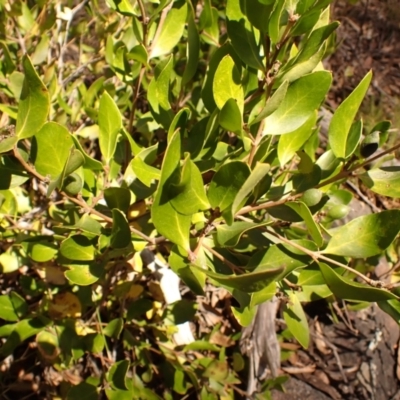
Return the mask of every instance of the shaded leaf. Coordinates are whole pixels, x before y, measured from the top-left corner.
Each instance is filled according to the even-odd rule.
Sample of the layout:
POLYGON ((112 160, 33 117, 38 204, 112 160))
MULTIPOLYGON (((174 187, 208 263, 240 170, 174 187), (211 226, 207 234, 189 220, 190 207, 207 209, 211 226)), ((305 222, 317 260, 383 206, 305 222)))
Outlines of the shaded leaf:
POLYGON ((249 293, 256 292, 262 289, 267 286, 272 282, 284 271, 284 267, 280 267, 268 269, 262 271, 242 274, 243 275, 228 275, 216 273, 209 270, 205 270, 195 266, 192 267, 199 270, 205 274, 210 278, 221 284, 230 288, 237 289, 243 292, 249 293))
POLYGON ((120 249, 127 247, 131 242, 131 234, 128 222, 124 214, 118 209, 112 209, 113 223, 111 238, 111 242, 110 243, 113 248, 120 249))
POLYGON ((342 299, 373 302, 378 301, 382 301, 394 299, 398 301, 398 297, 392 293, 386 290, 373 287, 363 284, 355 282, 345 277, 339 275, 330 267, 324 263, 320 262, 319 266, 327 285, 334 295, 342 299))
POLYGON ((169 140, 168 146, 164 158, 161 170, 161 176, 159 184, 151 211, 152 220, 156 228, 160 234, 166 237, 173 242, 183 247, 186 251, 190 251, 189 238, 189 233, 191 216, 181 214, 171 205, 169 192, 172 179, 176 179, 172 177, 179 172, 179 163, 181 156, 181 142, 179 129, 177 130, 169 140))

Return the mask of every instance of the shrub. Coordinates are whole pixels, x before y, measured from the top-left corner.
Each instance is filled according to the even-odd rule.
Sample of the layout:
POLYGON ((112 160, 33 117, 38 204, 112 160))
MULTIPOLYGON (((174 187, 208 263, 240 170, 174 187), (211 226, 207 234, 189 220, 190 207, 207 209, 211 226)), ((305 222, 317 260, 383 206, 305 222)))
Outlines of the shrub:
POLYGON ((330 21, 328 0, 235 0, 193 3, 188 1, 135 2, 106 0, 106 5, 95 1, 66 6, 56 2, 2 2, 0 75, 2 123, 0 176, 1 254, 3 293, 0 297, 1 336, 5 338, 0 354, 4 357, 19 357, 27 339, 36 345, 25 350, 61 377, 62 385, 52 384, 53 393, 71 399, 84 396, 96 400, 100 390, 109 398, 175 398, 188 394, 202 399, 233 398, 234 391, 242 395, 238 373, 244 365, 238 350, 227 356, 225 348, 209 343, 211 332, 177 352, 172 343, 175 326, 192 319, 197 307, 193 296, 161 308, 139 253, 146 248, 158 252, 195 295, 204 295, 206 281, 229 292, 237 303, 231 311, 242 327, 250 323, 258 306, 278 293, 290 299, 284 304, 284 317, 291 335, 305 348, 309 343, 308 325, 301 303, 323 298, 333 302, 337 297, 352 302, 375 302, 398 322, 400 314, 396 285, 375 280, 372 272, 353 262, 395 250, 400 226, 400 210, 392 209, 356 218, 341 227, 331 228, 332 221, 345 216, 353 194, 342 187, 343 183, 359 180, 375 194, 399 198, 400 174, 398 167, 383 167, 372 162, 398 149, 399 145, 374 154, 385 142, 391 125, 386 120, 367 133, 356 115, 373 76, 370 71, 333 114, 326 140, 321 140, 318 112, 332 83, 332 75, 321 62, 339 23, 330 21), (86 380, 71 377, 65 371, 78 371, 86 380))

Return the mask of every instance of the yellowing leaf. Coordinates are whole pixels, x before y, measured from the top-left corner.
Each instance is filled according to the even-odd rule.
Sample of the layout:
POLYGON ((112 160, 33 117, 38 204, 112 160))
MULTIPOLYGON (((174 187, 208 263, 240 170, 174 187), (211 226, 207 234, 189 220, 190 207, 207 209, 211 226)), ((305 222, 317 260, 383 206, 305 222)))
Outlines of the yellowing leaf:
POLYGON ((69 318, 79 318, 81 315, 81 304, 77 296, 69 292, 64 293, 56 294, 52 299, 50 303, 48 312, 50 317, 56 319, 69 318))

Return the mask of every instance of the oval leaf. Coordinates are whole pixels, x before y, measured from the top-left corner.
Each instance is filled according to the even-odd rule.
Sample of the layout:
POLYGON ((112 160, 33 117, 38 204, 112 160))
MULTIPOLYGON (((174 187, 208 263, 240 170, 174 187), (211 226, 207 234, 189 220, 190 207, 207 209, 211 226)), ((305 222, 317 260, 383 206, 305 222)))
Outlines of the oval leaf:
POLYGON ((341 158, 346 158, 346 149, 348 146, 349 135, 351 126, 369 86, 372 76, 371 70, 363 79, 350 95, 340 104, 333 116, 330 124, 328 133, 330 146, 336 157, 341 158))
POLYGON ((30 137, 36 134, 45 123, 49 112, 50 100, 48 90, 36 72, 28 56, 24 56, 22 62, 24 70, 24 81, 18 108, 16 127, 16 134, 20 140, 21 139, 30 137))
POLYGON ((355 219, 343 226, 330 230, 332 237, 328 244, 327 248, 322 251, 322 253, 332 254, 358 258, 364 258, 373 256, 379 254, 390 245, 400 231, 400 210, 389 210, 374 214, 366 215, 355 219))

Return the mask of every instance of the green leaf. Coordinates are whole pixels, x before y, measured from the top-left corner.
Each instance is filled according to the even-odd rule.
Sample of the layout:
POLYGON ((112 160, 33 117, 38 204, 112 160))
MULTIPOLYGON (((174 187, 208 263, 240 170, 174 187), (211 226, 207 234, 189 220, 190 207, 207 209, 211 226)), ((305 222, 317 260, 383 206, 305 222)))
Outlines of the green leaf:
POLYGON ((359 175, 364 184, 374 192, 389 197, 400 198, 400 167, 383 167, 379 169, 378 168, 369 170, 361 175, 359 175))
POLYGON ((22 342, 30 337, 35 335, 41 331, 46 327, 51 324, 51 320, 48 319, 41 316, 32 318, 24 319, 16 324, 15 325, 13 330, 7 340, 0 349, 0 355, 4 357, 11 355, 15 348, 19 346, 22 342))
MULTIPOLYGON (((151 215, 152 221, 159 233, 178 245, 182 247, 187 251, 190 251, 189 238, 189 232, 191 220, 191 216, 182 214, 175 210, 171 203, 169 193, 171 181, 177 182, 176 178, 177 172, 179 175, 179 166, 181 155, 181 137, 178 129, 169 140, 168 146, 164 158, 161 170, 161 177, 154 201, 151 211, 151 215)), ((176 117, 179 118, 179 113, 176 117)))
POLYGON ((0 143, 0 154, 5 153, 13 149, 15 145, 18 141, 18 137, 14 136, 10 136, 12 137, 7 137, 1 140, 0 143))
POLYGON ((98 400, 99 396, 99 394, 97 391, 97 387, 93 385, 86 382, 82 382, 75 386, 72 386, 68 392, 67 396, 67 400, 75 400, 78 398, 82 400, 98 400))
POLYGON ((263 180, 270 170, 270 165, 265 163, 261 163, 257 162, 256 165, 236 195, 232 205, 232 214, 235 215, 243 204, 245 199, 249 196, 255 187, 263 180))
POLYGON ((162 172, 158 169, 149 165, 138 155, 132 160, 130 165, 132 169, 136 175, 139 180, 149 188, 154 180, 159 180, 162 172))
POLYGON ((28 238, 22 242, 22 246, 27 254, 33 261, 40 262, 46 262, 52 260, 57 255, 58 251, 58 246, 54 242, 53 237, 49 236, 38 236, 36 237, 28 238))
POLYGON ((345 158, 349 158, 355 151, 360 141, 362 133, 363 128, 363 124, 361 120, 354 122, 351 126, 348 136, 346 145, 345 154, 345 158))
POLYGON ((249 126, 259 122, 267 117, 277 110, 283 101, 286 95, 289 84, 289 81, 283 81, 283 82, 268 100, 264 106, 261 105, 265 103, 265 98, 263 98, 261 102, 255 107, 253 109, 249 118, 249 126))
POLYGON ((188 24, 188 39, 186 53, 187 51, 187 61, 185 70, 182 77, 182 86, 186 85, 194 76, 197 70, 199 59, 200 45, 200 41, 199 34, 197 30, 197 26, 194 20, 193 15, 192 9, 189 13, 188 24))
POLYGON ((217 226, 215 238, 219 246, 224 247, 235 247, 243 234, 250 230, 267 225, 269 222, 257 223, 241 221, 236 221, 230 226, 221 224, 217 226))
POLYGON ((219 116, 219 122, 222 128, 226 129, 226 130, 240 135, 242 131, 242 126, 243 124, 242 119, 242 115, 241 111, 238 106, 236 100, 230 98, 225 104, 221 110, 219 116))
POLYGON ((339 275, 330 267, 320 261, 319 266, 321 271, 328 286, 334 295, 342 299, 350 300, 374 302, 395 299, 399 300, 397 296, 387 290, 376 288, 355 282, 345 277, 339 275))
POLYGON ((261 61, 260 53, 258 45, 257 45, 255 33, 253 28, 246 17, 242 12, 240 2, 239 0, 228 0, 226 8, 227 23, 228 35, 231 41, 233 47, 238 55, 245 64, 255 69, 264 70, 264 67, 261 61))
POLYGON ((186 1, 178 1, 174 3, 174 7, 169 10, 162 26, 160 34, 153 42, 150 53, 150 58, 158 57, 169 53, 178 43, 184 31, 188 8, 186 1))
POLYGON ((0 159, 0 190, 5 190, 13 188, 22 185, 29 177, 26 170, 16 161, 14 157, 8 156, 2 156, 0 159))
POLYGON ((109 209, 118 209, 122 212, 126 214, 128 211, 131 201, 131 193, 129 189, 118 187, 111 187, 104 190, 104 198, 106 202, 109 209))
POLYGON ((400 324, 400 302, 396 299, 397 300, 378 301, 377 303, 380 308, 394 319, 396 323, 400 324))
POLYGON ((103 330, 103 334, 111 338, 118 339, 121 333, 124 326, 124 320, 121 318, 116 318, 112 320, 111 320, 103 330))
MULTIPOLYGON (((246 268, 251 271, 260 271, 267 269, 276 268, 276 266, 282 266, 285 268, 282 274, 278 279, 282 279, 295 269, 303 267, 311 263, 312 261, 310 257, 302 253, 290 245, 276 244, 270 246, 268 249, 257 252, 250 258, 246 268)), ((310 250, 315 251, 317 249, 314 243, 307 240, 294 240, 294 242, 310 250)))
POLYGON ((83 149, 79 141, 75 135, 71 135, 71 137, 75 146, 78 151, 80 151, 84 158, 84 162, 83 167, 89 169, 96 171, 100 171, 104 169, 102 163, 95 159, 87 155, 87 154, 83 149))
POLYGON ((272 44, 275 45, 279 42, 281 35, 281 24, 280 24, 283 11, 284 10, 285 0, 279 0, 275 1, 274 7, 269 20, 268 29, 269 34, 271 41, 272 44))
POLYGON ((337 158, 346 158, 346 149, 348 145, 349 135, 351 126, 369 86, 372 76, 371 70, 362 80, 350 95, 339 105, 332 118, 328 132, 330 145, 332 150, 337 158))
POLYGON ((95 263, 91 263, 89 264, 84 264, 80 265, 76 264, 68 265, 69 270, 64 272, 65 276, 71 283, 82 286, 87 286, 92 284, 98 281, 103 274, 104 270, 104 265, 95 263))
POLYGON ((213 112, 217 106, 214 98, 214 94, 213 87, 216 71, 219 66, 222 59, 228 54, 232 53, 233 51, 232 47, 229 42, 218 48, 212 56, 208 66, 206 77, 203 85, 202 92, 201 96, 205 106, 210 112, 213 112))
POLYGON ((32 158, 36 169, 41 175, 48 176, 52 179, 56 178, 61 174, 68 159, 73 145, 72 136, 66 128, 54 122, 48 122, 36 133, 33 144, 32 154, 32 158))
POLYGON ((73 235, 62 242, 60 246, 60 254, 70 260, 77 261, 90 261, 94 259, 94 255, 95 249, 91 242, 86 236, 82 235, 73 235))
POLYGON ((34 135, 39 131, 46 121, 49 112, 50 104, 49 94, 47 89, 36 72, 28 56, 23 57, 22 63, 24 70, 24 81, 18 108, 18 112, 16 126, 16 134, 19 140, 30 137, 34 135))
POLYGON ((191 161, 188 153, 186 153, 186 157, 183 164, 179 183, 175 184, 172 183, 170 189, 171 203, 177 212, 186 215, 192 215, 201 210, 206 210, 210 208, 210 206, 205 193, 203 180, 200 172, 197 166, 191 161))
POLYGON ((289 133, 294 131, 303 125, 313 114, 320 105, 329 89, 332 79, 331 74, 325 71, 318 71, 302 77, 291 84, 284 99, 276 111, 265 119, 265 126, 263 131, 263 135, 280 135, 289 133))
POLYGON ((218 66, 214 76, 213 87, 213 94, 216 105, 221 110, 225 104, 230 98, 235 100, 240 111, 243 112, 244 102, 244 94, 241 82, 240 74, 233 60, 229 54, 223 57, 218 66))
POLYGON ((317 119, 319 113, 315 112, 311 116, 304 124, 293 132, 283 135, 279 138, 278 149, 278 156, 281 166, 285 165, 288 161, 292 159, 297 151, 300 150, 310 137, 313 132, 313 127, 314 129, 317 119))
POLYGON ((82 232, 83 232, 98 236, 101 234, 102 230, 102 225, 97 220, 86 214, 82 216, 82 217, 75 225, 73 228, 78 229, 82 232))
POLYGON ((339 255, 358 258, 365 258, 380 254, 384 250, 390 245, 400 231, 400 210, 389 210, 378 213, 362 216, 353 220, 347 224, 329 231, 332 237, 328 244, 327 248, 322 251, 322 253, 339 255))
POLYGON ((107 376, 107 380, 111 386, 115 390, 127 390, 126 377, 130 364, 128 360, 123 360, 113 364, 108 372, 107 376))
POLYGON ((124 214, 117 208, 112 209, 113 223, 111 238, 111 247, 118 249, 124 248, 131 244, 131 234, 128 222, 124 214))
POLYGON ((324 241, 321 232, 320 228, 314 220, 312 215, 308 207, 304 203, 300 201, 294 202, 287 202, 286 205, 296 211, 301 217, 304 221, 306 225, 311 236, 318 247, 322 247, 324 241))
POLYGON ((116 104, 109 94, 105 90, 100 100, 98 119, 99 129, 100 129, 99 136, 99 144, 101 152, 105 160, 106 164, 109 164, 114 154, 116 149, 118 133, 122 127, 122 119, 121 114, 116 104))
POLYGON ((270 15, 273 9, 275 0, 269 1, 247 0, 243 3, 245 8, 245 13, 251 24, 263 33, 267 33, 269 26, 268 22, 270 21, 270 15))
POLYGON ((262 271, 242 274, 243 275, 228 275, 216 273, 209 270, 205 270, 194 265, 193 267, 207 275, 208 277, 225 286, 242 291, 248 293, 256 292, 261 290, 272 282, 284 271, 284 267, 280 267, 268 269, 262 271))
POLYGON ((300 343, 303 348, 307 349, 309 344, 310 335, 309 328, 306 316, 300 302, 297 297, 296 293, 289 291, 289 301, 284 305, 283 316, 288 328, 297 341, 300 343))
POLYGON ((219 207, 220 210, 223 211, 232 205, 239 191, 250 175, 249 167, 245 163, 238 161, 232 161, 222 166, 215 174, 209 186, 208 195, 210 203, 213 208, 219 207))
MULTIPOLYGON (((174 245, 171 250, 168 260, 170 267, 194 293, 201 296, 204 295, 203 288, 205 284, 205 278, 204 274, 195 269, 190 267, 190 262, 188 258, 188 254, 180 247, 174 245)), ((196 255, 195 265, 201 266, 200 264, 204 258, 204 253, 201 248, 196 255)))
POLYGON ((0 318, 6 321, 15 322, 21 319, 28 311, 28 306, 24 299, 17 293, 12 290, 9 295, 0 295, 0 318))

